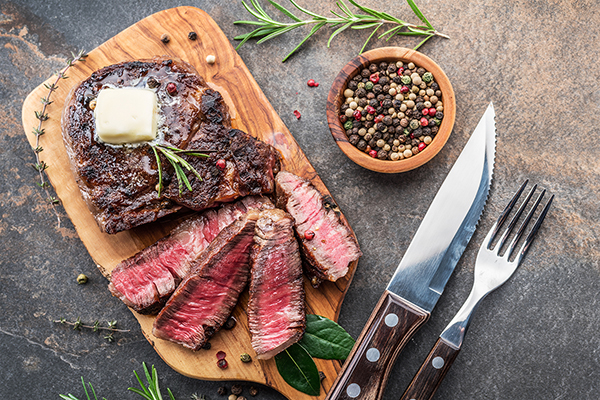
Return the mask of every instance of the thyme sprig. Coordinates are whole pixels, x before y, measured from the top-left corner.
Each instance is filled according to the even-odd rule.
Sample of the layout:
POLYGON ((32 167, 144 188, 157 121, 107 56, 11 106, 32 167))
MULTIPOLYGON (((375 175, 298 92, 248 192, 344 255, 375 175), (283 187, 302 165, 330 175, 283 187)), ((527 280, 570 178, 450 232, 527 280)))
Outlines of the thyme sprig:
POLYGON ((114 332, 129 332, 130 330, 116 329, 117 321, 115 320, 107 321, 107 326, 101 326, 99 320, 95 320, 92 325, 87 325, 82 322, 79 316, 75 322, 67 321, 65 318, 61 318, 52 322, 59 323, 68 325, 73 327, 73 329, 81 331, 82 328, 89 329, 93 330, 94 332, 103 331, 110 331, 103 338, 110 342, 114 341, 114 332))
POLYGON ((189 191, 193 191, 191 185, 182 167, 193 173, 201 182, 202 178, 195 168, 190 165, 181 155, 187 155, 207 158, 209 155, 202 153, 198 150, 184 150, 171 146, 159 144, 151 144, 154 153, 156 158, 159 177, 159 181, 157 189, 158 197, 160 197, 163 187, 162 170, 159 152, 163 154, 173 167, 175 171, 179 187, 179 194, 181 195, 183 188, 183 184, 189 191))
POLYGON ((304 26, 313 25, 309 33, 282 61, 283 63, 293 54, 313 35, 324 26, 338 27, 331 35, 327 43, 328 49, 334 37, 349 28, 358 30, 374 28, 363 45, 359 53, 362 53, 371 39, 382 26, 390 23, 393 27, 380 34, 377 39, 387 36, 386 42, 396 35, 403 36, 426 36, 413 50, 416 50, 432 37, 436 36, 448 38, 448 36, 437 31, 422 13, 413 0, 406 0, 416 16, 422 21, 423 25, 412 24, 392 16, 385 12, 380 12, 361 5, 354 0, 347 0, 365 14, 354 14, 342 0, 336 0, 336 4, 340 11, 330 10, 336 18, 330 18, 317 14, 302 7, 293 0, 289 0, 293 6, 311 18, 305 20, 301 19, 284 7, 272 0, 268 0, 274 7, 293 21, 288 23, 276 21, 268 15, 256 0, 250 0, 253 10, 248 4, 242 0, 243 5, 249 13, 253 15, 259 21, 235 21, 234 24, 241 24, 259 26, 254 31, 234 37, 235 40, 241 40, 235 50, 239 48, 250 39, 255 38, 259 39, 257 43, 261 43, 297 28, 304 26))
POLYGON ((40 153, 44 150, 40 144, 40 137, 44 135, 43 123, 49 119, 47 111, 47 107, 53 103, 50 99, 52 94, 58 89, 58 83, 64 79, 68 79, 66 72, 75 64, 80 61, 84 61, 88 54, 84 50, 80 50, 77 54, 71 53, 72 57, 67 59, 65 67, 55 73, 57 77, 55 81, 49 84, 45 83, 44 86, 48 90, 48 94, 40 99, 42 106, 41 111, 35 111, 35 118, 39 121, 37 126, 32 131, 36 138, 35 147, 32 148, 35 156, 35 162, 32 166, 39 173, 39 181, 37 184, 45 191, 48 201, 52 206, 57 219, 57 227, 60 227, 60 216, 55 206, 60 202, 56 197, 50 194, 49 189, 49 184, 46 178, 46 169, 48 169, 48 164, 40 159, 40 153))

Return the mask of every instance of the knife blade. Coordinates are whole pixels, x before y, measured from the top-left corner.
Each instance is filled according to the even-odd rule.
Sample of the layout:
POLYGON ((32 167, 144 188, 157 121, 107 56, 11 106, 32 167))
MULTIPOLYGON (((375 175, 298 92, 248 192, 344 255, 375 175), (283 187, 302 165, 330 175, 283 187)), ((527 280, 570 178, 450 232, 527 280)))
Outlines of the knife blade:
POLYGON ((381 399, 388 375, 398 355, 411 337, 428 319, 444 288, 474 231, 487 199, 492 178, 495 152, 495 114, 491 102, 436 195, 403 257, 329 392, 325 400, 350 399, 381 399))

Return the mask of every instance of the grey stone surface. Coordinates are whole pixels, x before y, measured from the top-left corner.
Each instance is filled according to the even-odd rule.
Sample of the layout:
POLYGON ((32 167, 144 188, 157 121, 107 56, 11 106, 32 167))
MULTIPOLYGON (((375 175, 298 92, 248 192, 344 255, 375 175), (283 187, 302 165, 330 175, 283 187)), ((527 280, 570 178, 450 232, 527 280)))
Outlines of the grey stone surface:
MULTIPOLYGON (((340 315, 340 324, 357 337, 435 194, 490 100, 496 105, 498 136, 494 184, 481 223, 427 325, 412 339, 391 374, 385 399, 399 398, 431 346, 469 293, 477 247, 511 193, 527 177, 557 194, 556 203, 524 263, 511 280, 485 301, 478 311, 462 351, 435 397, 439 399, 597 399, 600 390, 599 231, 598 190, 600 173, 598 127, 600 123, 599 62, 600 6, 596 1, 419 0, 420 7, 437 29, 451 36, 451 40, 433 39, 421 50, 446 70, 458 98, 455 129, 444 149, 432 161, 417 170, 397 175, 374 174, 350 162, 332 141, 326 124, 325 105, 328 88, 341 67, 358 52, 367 32, 355 31, 339 34, 328 50, 325 45, 329 32, 320 32, 284 65, 278 61, 306 34, 298 30, 261 45, 249 41, 239 52, 277 112, 289 128, 350 221, 364 252, 340 315), (306 81, 311 78, 321 83, 319 88, 307 88, 306 81), (303 115, 298 121, 291 112, 297 108, 303 115)), ((109 399, 138 398, 125 389, 136 384, 131 370, 141 371, 141 362, 157 365, 163 387, 170 387, 178 399, 185 399, 195 392, 216 400, 219 383, 188 379, 169 369, 143 337, 133 316, 106 288, 106 282, 93 263, 61 207, 62 228, 56 230, 54 213, 46 204, 30 164, 34 161, 21 127, 21 105, 27 94, 60 67, 71 50, 94 48, 133 23, 157 11, 185 4, 174 1, 105 0, 101 2, 17 0, 0 2, 0 311, 0 397, 8 398, 52 399, 69 392, 83 399, 80 376, 93 383, 98 394, 109 399), (107 343, 95 332, 77 332, 51 321, 63 317, 73 320, 79 316, 86 321, 115 319, 130 333, 118 334, 116 343, 107 343), (74 277, 83 272, 91 278, 86 286, 78 286, 74 277)), ((210 13, 230 39, 248 29, 233 25, 233 20, 249 18, 239 1, 186 1, 210 13)), ((364 0, 364 4, 414 21, 404 2, 364 0)), ((417 40, 396 38, 388 42, 374 40, 368 48, 386 45, 414 46, 417 40)), ((305 0, 300 3, 323 14, 334 7, 334 3, 305 0)), ((276 392, 262 386, 259 399, 284 399, 276 392)))

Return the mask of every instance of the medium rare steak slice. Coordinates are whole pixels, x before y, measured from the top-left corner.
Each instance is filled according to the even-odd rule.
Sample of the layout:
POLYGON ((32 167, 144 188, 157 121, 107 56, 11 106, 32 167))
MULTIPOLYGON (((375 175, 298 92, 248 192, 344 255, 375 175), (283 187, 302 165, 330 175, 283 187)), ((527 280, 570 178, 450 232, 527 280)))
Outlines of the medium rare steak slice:
POLYGON ((294 219, 287 213, 279 209, 262 211, 256 225, 253 249, 251 255, 251 270, 250 297, 247 310, 249 326, 252 337, 251 344, 259 359, 269 359, 299 340, 304 332, 306 320, 304 301, 305 297, 302 276, 302 261, 293 229, 294 219))
MULTIPOLYGON (((157 163, 152 148, 147 145, 110 145, 101 141, 96 132, 93 104, 100 90, 106 88, 138 88, 151 89, 156 93, 158 102, 158 137, 154 141, 185 149, 202 122, 229 126, 228 110, 219 93, 210 89, 191 65, 176 58, 157 57, 149 60, 129 61, 108 66, 97 71, 71 91, 65 103, 62 118, 62 135, 74 174, 84 199, 103 232, 114 233, 149 222, 178 210, 182 207, 170 199, 158 196, 156 188, 158 181, 157 163), (168 83, 176 84, 177 93, 173 96, 166 92, 168 83)), ((164 158, 163 165, 169 163, 164 158)))
POLYGON ((190 272, 191 264, 222 230, 250 210, 272 209, 274 205, 266 198, 261 196, 249 196, 235 202, 227 204, 220 208, 209 210, 184 221, 172 231, 169 235, 120 263, 111 273, 111 281, 109 289, 113 295, 120 298, 125 304, 141 314, 150 314, 157 313, 180 283, 190 272))
POLYGON ((180 344, 193 350, 199 350, 213 334, 221 328, 237 303, 240 294, 248 282, 250 273, 249 258, 253 240, 256 221, 259 215, 258 211, 251 210, 240 219, 224 229, 193 264, 191 272, 173 294, 154 322, 153 329, 154 336, 180 344))
POLYGON ((210 154, 210 158, 196 157, 186 157, 187 161, 198 171, 203 180, 199 180, 192 172, 185 172, 192 187, 192 191, 185 190, 180 193, 179 184, 172 168, 168 169, 172 175, 167 174, 170 184, 165 188, 164 196, 182 205, 194 210, 202 210, 244 196, 265 194, 274 192, 274 175, 279 168, 279 153, 274 148, 242 131, 215 124, 203 124, 188 145, 188 148, 203 150, 210 154))
POLYGON ((330 197, 324 198, 318 190, 308 181, 291 173, 282 171, 276 175, 277 206, 286 210, 293 216, 303 258, 306 272, 313 286, 317 287, 322 280, 334 281, 346 275, 350 262, 356 260, 362 255, 355 237, 349 228, 341 221, 337 207, 330 197))

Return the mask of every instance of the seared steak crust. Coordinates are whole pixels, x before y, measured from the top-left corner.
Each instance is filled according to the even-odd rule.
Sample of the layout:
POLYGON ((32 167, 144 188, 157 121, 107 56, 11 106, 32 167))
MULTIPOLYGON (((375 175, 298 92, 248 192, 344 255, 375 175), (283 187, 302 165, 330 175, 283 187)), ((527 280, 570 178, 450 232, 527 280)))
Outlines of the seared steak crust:
POLYGON ((299 340, 304 333, 306 321, 304 302, 305 298, 302 276, 302 261, 293 229, 294 219, 281 209, 262 211, 255 229, 254 244, 251 255, 251 270, 250 295, 247 312, 250 332, 252 336, 251 344, 259 359, 269 359, 299 340))
POLYGON ((192 262, 204 251, 221 230, 235 221, 249 210, 272 209, 273 205, 267 198, 250 196, 216 209, 207 210, 184 221, 172 231, 169 235, 120 263, 111 273, 111 281, 109 289, 113 295, 120 298, 125 304, 142 314, 153 314, 158 312, 183 279, 189 274, 192 262))
POLYGON ((248 282, 250 273, 249 256, 253 241, 255 226, 259 211, 249 211, 242 218, 225 228, 193 264, 192 271, 173 294, 154 322, 153 329, 154 336, 180 344, 193 350, 199 350, 213 334, 221 328, 237 303, 238 297, 248 282))
POLYGON ((288 172, 282 171, 276 175, 276 186, 277 206, 288 211, 293 216, 306 272, 313 286, 317 287, 322 280, 334 281, 346 275, 350 262, 356 260, 362 255, 357 242, 351 231, 340 219, 339 210, 330 197, 324 198, 321 194, 309 181, 288 172))
POLYGON ((72 91, 67 99, 62 119, 62 129, 64 142, 71 161, 71 165, 84 199, 102 230, 108 233, 114 233, 151 221, 178 210, 182 207, 167 198, 158 198, 156 187, 158 180, 157 164, 152 150, 148 145, 130 146, 114 146, 99 142, 95 133, 95 121, 90 102, 95 99, 101 89, 109 87, 124 87, 153 88, 158 96, 159 106, 159 131, 163 136, 162 141, 180 148, 186 148, 188 142, 203 122, 230 125, 227 108, 218 92, 211 90, 191 65, 174 58, 157 57, 149 60, 131 61, 105 67, 95 72, 72 91), (178 92, 173 98, 165 91, 168 83, 176 84, 178 92))

